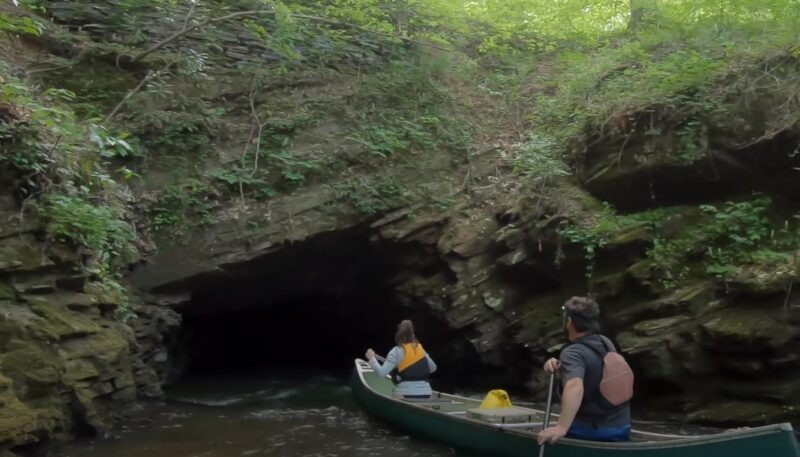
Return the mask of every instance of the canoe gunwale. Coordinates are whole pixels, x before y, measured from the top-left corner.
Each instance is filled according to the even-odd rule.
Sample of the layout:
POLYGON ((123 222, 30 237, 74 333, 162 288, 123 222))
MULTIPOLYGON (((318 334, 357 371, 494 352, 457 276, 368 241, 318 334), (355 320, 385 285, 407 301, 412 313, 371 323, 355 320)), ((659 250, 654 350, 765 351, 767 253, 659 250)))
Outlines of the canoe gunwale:
MULTIPOLYGON (((652 434, 657 436, 670 438, 661 441, 631 442, 614 443, 589 441, 566 438, 559 440, 558 444, 573 447, 619 450, 639 450, 673 448, 683 448, 734 440, 758 437, 778 433, 794 432, 790 423, 780 423, 764 426, 724 431, 716 434, 687 436, 652 434)), ((503 424, 495 424, 482 421, 462 415, 450 414, 390 396, 385 395, 373 389, 367 382, 364 376, 364 372, 373 372, 366 362, 357 358, 355 362, 356 371, 360 382, 364 389, 372 395, 380 398, 385 401, 391 402, 416 411, 423 414, 446 416, 451 420, 470 424, 474 426, 502 433, 518 435, 536 442, 536 432, 521 430, 517 427, 503 427, 503 424)), ((465 400, 473 404, 475 399, 449 394, 434 392, 442 398, 457 400, 465 400)), ((525 408, 543 415, 543 411, 530 408, 525 408)), ((648 432, 642 434, 647 437, 648 432)))

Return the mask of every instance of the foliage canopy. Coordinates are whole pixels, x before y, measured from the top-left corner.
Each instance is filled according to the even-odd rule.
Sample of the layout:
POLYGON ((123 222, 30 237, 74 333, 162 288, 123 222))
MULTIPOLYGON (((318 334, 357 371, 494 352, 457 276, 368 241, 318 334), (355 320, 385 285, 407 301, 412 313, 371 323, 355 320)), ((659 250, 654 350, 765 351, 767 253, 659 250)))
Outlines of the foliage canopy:
MULTIPOLYGON (((129 210, 130 190, 155 159, 175 158, 181 170, 207 158, 218 143, 232 142, 225 135, 249 137, 234 160, 188 174, 160 190, 148 212, 152 229, 211 224, 220 197, 267 200, 338 173, 348 178, 334 190, 358 212, 371 216, 409 202, 415 194, 393 175, 363 180, 359 174, 407 164, 446 150, 453 160, 470 160, 472 144, 495 135, 497 126, 514 131, 507 151, 517 176, 550 179, 572 175, 570 142, 587 134, 636 123, 636 113, 658 106, 680 106, 686 117, 678 133, 680 148, 670 160, 689 164, 707 153, 705 138, 711 118, 733 119, 743 94, 757 89, 775 97, 797 82, 776 70, 783 64, 800 60, 800 2, 793 0, 269 0, 113 0, 93 10, 91 2, 72 2, 87 12, 102 11, 110 42, 91 35, 97 23, 74 35, 49 22, 58 3, 45 0, 18 0, 20 7, 0 8, 0 33, 45 38, 63 48, 51 59, 58 74, 20 71, 0 58, 0 111, 17 112, 15 119, 0 119, 0 165, 14 170, 23 201, 37 205, 52 237, 86 247, 95 257, 93 273, 109 289, 119 290, 119 269, 136 258, 137 227, 129 210), (339 83, 329 97, 316 104, 272 96, 281 86, 307 82, 339 83), (323 146, 295 147, 324 117, 341 119, 342 136, 323 146), (762 73, 728 86, 725 79, 753 68, 762 73), (244 122, 245 128, 230 134, 231 118, 244 122), (486 109, 478 121, 474 109, 486 109)), ((747 244, 747 251, 708 252, 707 273, 723 276, 731 266, 750 262, 766 237, 766 201, 756 200, 748 204, 705 207, 704 213, 713 224, 702 235, 722 245, 747 244), (740 220, 760 228, 746 231, 740 220)), ((559 229, 564 239, 582 243, 589 258, 606 243, 607 232, 640 224, 656 227, 662 213, 620 219, 606 209, 600 226, 589 229, 567 225, 559 229)), ((777 108, 774 131, 800 120, 800 99, 795 94, 777 108)), ((668 265, 662 248, 681 249, 680 240, 659 239, 650 255, 668 265)), ((447 208, 451 196, 427 193, 436 208, 447 208)), ((785 249, 789 241, 772 247, 785 249)))

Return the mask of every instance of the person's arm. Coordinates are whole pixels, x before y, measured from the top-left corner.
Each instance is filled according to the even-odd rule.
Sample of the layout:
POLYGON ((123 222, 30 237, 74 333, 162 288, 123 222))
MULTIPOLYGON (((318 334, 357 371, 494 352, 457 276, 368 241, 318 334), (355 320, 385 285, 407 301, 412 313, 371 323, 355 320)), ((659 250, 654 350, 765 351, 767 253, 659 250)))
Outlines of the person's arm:
POLYGON ((555 429, 546 436, 546 441, 554 442, 566 435, 576 416, 582 402, 584 390, 583 381, 581 378, 571 378, 566 384, 563 391, 561 401, 561 411, 557 425, 544 431, 555 429))
POLYGON ((436 372, 438 368, 436 364, 431 357, 427 354, 426 355, 426 359, 428 364, 429 372, 432 373, 436 372))
POLYGON ((382 366, 374 356, 368 360, 369 363, 376 375, 383 377, 387 376, 397 365, 397 364, 401 358, 399 354, 400 349, 398 347, 394 347, 388 354, 382 366))
POLYGON ((561 411, 558 422, 555 426, 542 430, 538 436, 539 445, 548 442, 553 443, 565 436, 572 424, 582 403, 584 391, 583 378, 585 374, 585 362, 579 353, 565 350, 562 354, 560 364, 551 358, 545 365, 545 370, 550 371, 559 367, 566 380, 561 398, 561 411))

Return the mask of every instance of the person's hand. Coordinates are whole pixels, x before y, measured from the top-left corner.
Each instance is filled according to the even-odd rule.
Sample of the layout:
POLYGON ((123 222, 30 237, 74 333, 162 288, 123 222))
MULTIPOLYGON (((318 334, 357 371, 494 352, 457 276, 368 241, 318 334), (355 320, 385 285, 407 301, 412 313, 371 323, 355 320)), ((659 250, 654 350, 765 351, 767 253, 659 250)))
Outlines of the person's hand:
POLYGON ((549 373, 556 373, 559 367, 560 367, 560 363, 558 359, 554 358, 550 358, 552 359, 547 360, 544 365, 543 369, 549 373))
POLYGON ((557 425, 543 430, 539 433, 537 439, 540 446, 546 443, 554 443, 565 436, 567 432, 567 430, 557 425))
POLYGON ((370 348, 370 349, 367 350, 365 356, 368 359, 366 360, 371 360, 375 358, 375 354, 374 350, 370 348))

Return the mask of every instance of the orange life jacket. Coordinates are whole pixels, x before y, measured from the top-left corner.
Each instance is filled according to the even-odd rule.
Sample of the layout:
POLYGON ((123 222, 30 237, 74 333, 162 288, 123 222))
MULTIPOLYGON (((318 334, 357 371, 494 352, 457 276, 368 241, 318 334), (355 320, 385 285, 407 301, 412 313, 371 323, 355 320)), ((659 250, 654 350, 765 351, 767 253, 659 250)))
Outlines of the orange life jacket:
POLYGON ((402 381, 409 381, 428 380, 430 376, 430 372, 426 357, 425 351, 420 343, 411 343, 401 345, 404 354, 403 358, 398 365, 397 369, 402 381))

